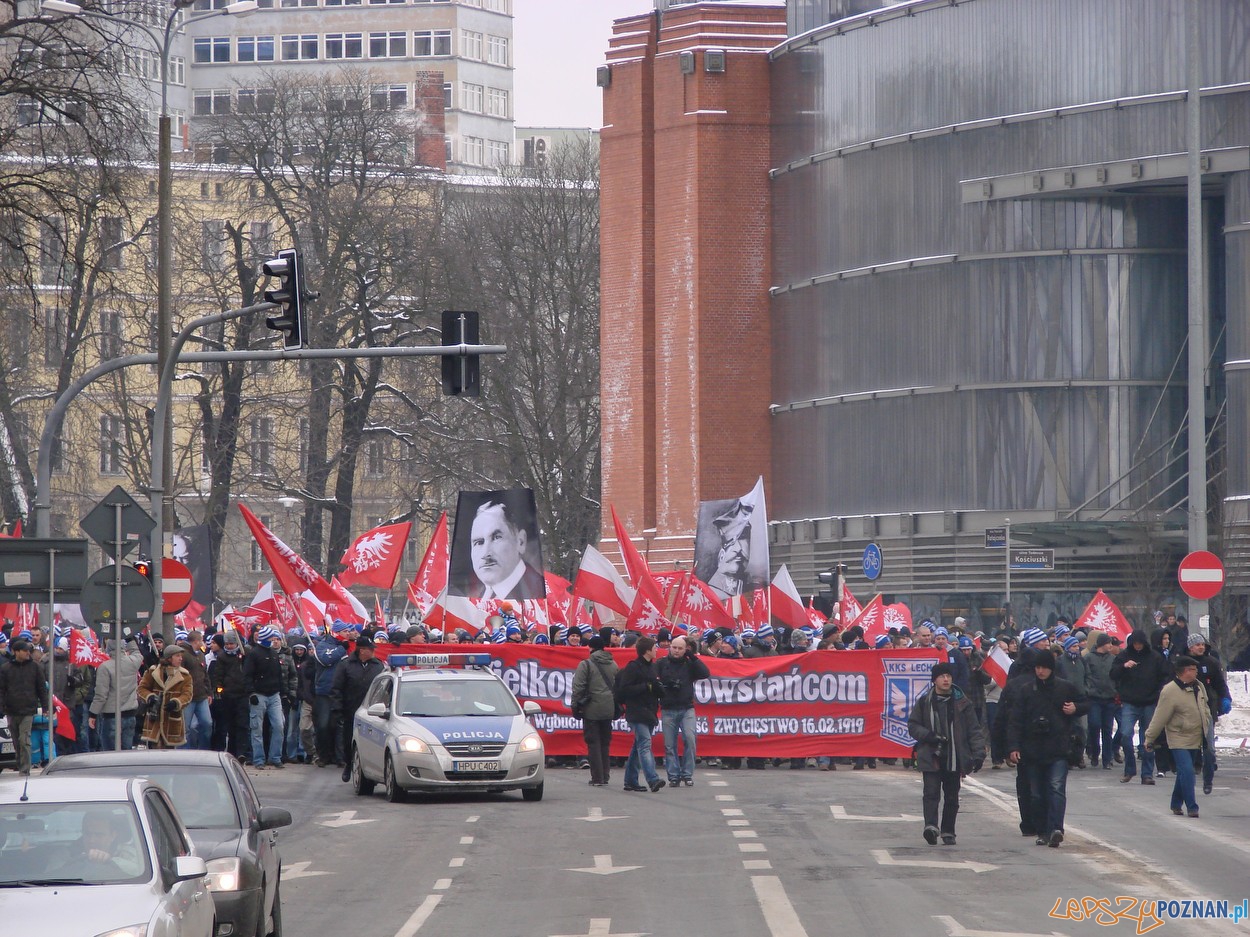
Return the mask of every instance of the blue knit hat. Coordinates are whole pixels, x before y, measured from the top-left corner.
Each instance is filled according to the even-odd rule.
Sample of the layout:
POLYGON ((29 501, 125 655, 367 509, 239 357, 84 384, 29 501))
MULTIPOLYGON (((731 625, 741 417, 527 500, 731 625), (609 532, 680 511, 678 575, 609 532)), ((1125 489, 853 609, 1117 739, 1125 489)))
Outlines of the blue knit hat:
POLYGON ((961 636, 958 640, 958 646, 961 648, 975 648, 975 642, 970 638, 966 636, 961 636))
POLYGON ((1075 648, 1079 647, 1079 639, 1074 636, 1070 636, 1063 640, 1063 647, 1065 651, 1071 651, 1075 648))
POLYGON ((533 643, 536 644, 548 645, 550 642, 548 635, 544 633, 539 633, 534 638, 533 643))
POLYGON ((505 632, 502 628, 497 628, 491 635, 491 639, 493 643, 505 643, 507 636, 505 632))
POLYGON ((723 639, 723 643, 734 649, 735 651, 739 649, 740 643, 738 638, 734 635, 730 634, 725 636, 723 639))
POLYGON ((890 646, 892 642, 889 636, 884 634, 878 636, 874 641, 874 648, 879 649, 883 649, 890 646))
POLYGON ((1054 638, 1057 640, 1071 633, 1071 628, 1064 624, 1057 624, 1053 630, 1054 638))
POLYGON ((176 643, 186 641, 188 638, 188 633, 186 630, 176 629, 174 633, 174 640, 176 643))
POLYGON ((1030 628, 1023 631, 1020 635, 1019 639, 1021 647, 1034 647, 1038 645, 1043 641, 1048 639, 1046 633, 1040 629, 1036 628, 1030 628))
POLYGON ((774 630, 770 623, 764 623, 757 629, 757 637, 761 638, 774 637, 774 630))
POLYGON ((586 623, 582 623, 577 626, 578 632, 585 637, 592 634, 594 630, 592 626, 586 623))
POLYGON ((505 632, 505 638, 515 636, 522 636, 523 631, 519 624, 511 623, 507 625, 505 632))
POLYGON ((740 637, 744 640, 749 638, 754 639, 757 635, 754 629, 747 628, 747 629, 742 630, 740 637))
POLYGON ((948 630, 944 627, 937 627, 933 632, 934 637, 940 636, 949 638, 950 634, 948 630))
POLYGON ((262 642, 267 640, 271 641, 279 639, 281 637, 279 630, 271 625, 265 625, 256 632, 256 638, 257 642, 262 642))

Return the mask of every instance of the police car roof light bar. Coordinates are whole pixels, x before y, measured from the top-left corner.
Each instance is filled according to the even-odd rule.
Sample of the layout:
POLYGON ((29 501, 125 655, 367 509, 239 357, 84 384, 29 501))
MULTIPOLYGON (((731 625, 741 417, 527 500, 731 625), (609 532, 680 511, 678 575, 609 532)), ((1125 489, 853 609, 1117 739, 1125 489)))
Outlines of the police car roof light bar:
POLYGON ((393 654, 388 657, 388 662, 393 669, 455 667, 464 669, 490 667, 491 655, 484 653, 473 654, 409 654, 403 655, 393 654))

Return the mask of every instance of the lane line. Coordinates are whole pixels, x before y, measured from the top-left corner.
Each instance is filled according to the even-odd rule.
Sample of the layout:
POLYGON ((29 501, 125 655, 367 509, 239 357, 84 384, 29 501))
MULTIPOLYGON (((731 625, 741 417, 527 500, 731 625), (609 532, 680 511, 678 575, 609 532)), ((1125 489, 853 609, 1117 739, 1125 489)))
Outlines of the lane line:
POLYGON ((724 794, 715 795, 715 800, 719 802, 735 802, 737 799, 735 795, 724 794))
POLYGON ((742 861, 744 869, 749 870, 767 870, 772 868, 770 860, 764 859, 747 859, 742 861))
POLYGON ((744 815, 744 811, 739 808, 722 808, 721 811, 722 815, 728 817, 740 817, 744 815))
POLYGON ((470 823, 474 823, 479 820, 479 816, 475 815, 471 815, 467 817, 465 822, 470 823))
POLYGON ((800 921, 791 903, 779 878, 775 876, 751 876, 751 882, 765 920, 772 937, 808 937, 807 933, 800 921))
POLYGON ((721 780, 713 780, 708 782, 708 785, 712 787, 724 787, 729 785, 729 782, 721 780))
POLYGON ((460 838, 460 845, 470 845, 474 843, 474 837, 470 836, 465 836, 460 838))
POLYGON ((441 900, 442 895, 429 895, 421 905, 415 910, 408 920, 396 933, 395 937, 414 937, 429 918, 441 900))
POLYGON ((451 859, 449 863, 449 867, 454 868, 463 867, 465 863, 465 858, 461 857, 457 857, 451 859))
POLYGON ((733 830, 732 833, 735 838, 744 839, 755 839, 759 837, 756 831, 747 829, 748 830, 733 830))
POLYGON ((733 827, 738 827, 749 826, 750 821, 746 819, 730 819, 726 821, 728 826, 733 827))
POLYGON ((738 844, 739 852, 767 852, 767 847, 762 843, 743 842, 738 844))
POLYGON ((451 878, 441 878, 436 881, 433 887, 436 891, 449 889, 453 881, 451 878))

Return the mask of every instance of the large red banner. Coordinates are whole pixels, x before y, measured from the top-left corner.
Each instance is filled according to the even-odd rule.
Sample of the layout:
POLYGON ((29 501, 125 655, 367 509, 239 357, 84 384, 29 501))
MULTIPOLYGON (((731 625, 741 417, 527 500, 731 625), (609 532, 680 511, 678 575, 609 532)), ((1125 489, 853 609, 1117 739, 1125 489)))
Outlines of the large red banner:
MULTIPOLYGON (((799 757, 908 757, 913 743, 906 729, 907 716, 918 695, 930 685, 929 670, 943 656, 939 650, 914 648, 905 650, 815 651, 796 655, 734 660, 704 657, 711 677, 697 683, 695 707, 700 756, 799 757)), ((544 709, 531 720, 543 736, 548 755, 584 754, 581 720, 573 718, 569 709, 574 670, 587 655, 585 648, 503 645, 379 645, 377 653, 490 653, 494 671, 522 702, 533 700, 544 709)), ((612 754, 626 756, 632 745, 632 734, 622 718, 614 724, 612 754)), ((636 656, 632 649, 612 651, 620 667, 636 656)), ((656 735, 656 749, 662 752, 662 737, 656 735)))

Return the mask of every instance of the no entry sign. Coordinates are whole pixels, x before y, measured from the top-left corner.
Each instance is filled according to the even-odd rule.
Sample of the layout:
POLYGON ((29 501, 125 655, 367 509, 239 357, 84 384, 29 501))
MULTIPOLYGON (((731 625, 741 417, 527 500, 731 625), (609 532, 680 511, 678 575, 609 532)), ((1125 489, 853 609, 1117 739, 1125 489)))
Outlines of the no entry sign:
POLYGON ((1215 596, 1222 588, 1225 578, 1225 569, 1219 557, 1207 551, 1193 551, 1181 561, 1178 572, 1178 580, 1182 589, 1189 597, 1205 601, 1215 596))
POLYGON ((161 569, 162 589, 162 611, 167 614, 175 614, 185 609, 191 600, 193 587, 191 573, 187 566, 176 560, 163 557, 161 569))

